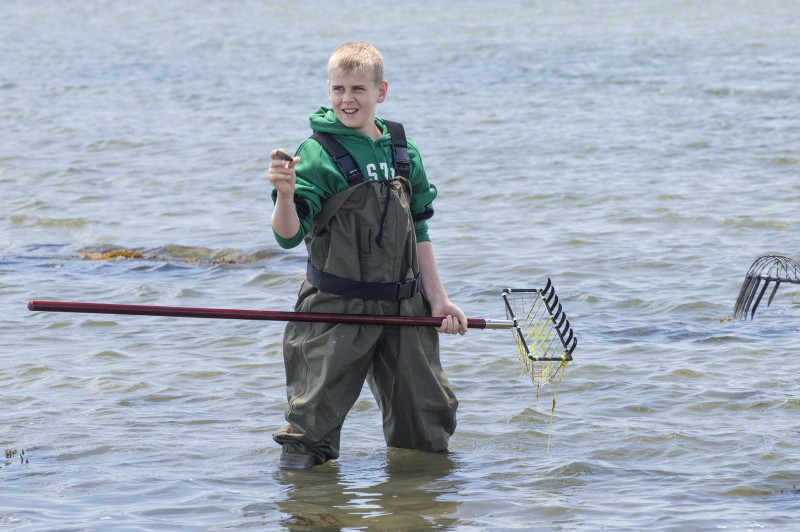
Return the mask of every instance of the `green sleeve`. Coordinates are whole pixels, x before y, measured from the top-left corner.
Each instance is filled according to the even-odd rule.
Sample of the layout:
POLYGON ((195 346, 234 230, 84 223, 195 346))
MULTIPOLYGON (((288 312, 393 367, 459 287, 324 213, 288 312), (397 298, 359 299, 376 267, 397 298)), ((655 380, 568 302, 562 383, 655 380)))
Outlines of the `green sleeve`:
POLYGON ((418 242, 430 241, 430 237, 428 233, 428 224, 427 220, 431 218, 434 213, 432 204, 437 195, 437 191, 434 185, 428 181, 419 151, 418 147, 413 140, 408 139, 408 148, 411 167, 410 181, 412 186, 412 196, 410 204, 410 208, 414 222, 416 238, 418 242))
POLYGON ((308 231, 309 227, 308 223, 301 219, 300 223, 301 225, 300 229, 297 234, 293 237, 289 239, 284 238, 279 235, 273 231, 273 234, 279 246, 286 249, 294 248, 302 242, 305 235, 308 231))
MULTIPOLYGON (((346 182, 340 178, 340 172, 333 162, 324 150, 317 142, 307 139, 299 147, 295 155, 301 158, 295 168, 296 172, 295 195, 294 200, 297 213, 300 220, 300 228, 294 237, 286 239, 281 237, 273 232, 277 243, 283 248, 293 248, 301 243, 310 229, 311 222, 321 210, 325 200, 346 188, 346 182)), ((273 189, 272 197, 274 202, 278 196, 273 189)))

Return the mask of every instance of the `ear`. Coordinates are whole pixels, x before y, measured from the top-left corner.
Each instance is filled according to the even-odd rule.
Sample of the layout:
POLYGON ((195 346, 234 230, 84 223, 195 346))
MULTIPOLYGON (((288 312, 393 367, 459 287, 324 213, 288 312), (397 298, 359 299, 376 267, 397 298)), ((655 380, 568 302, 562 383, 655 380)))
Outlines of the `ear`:
POLYGON ((379 84, 378 89, 378 97, 377 101, 378 103, 382 103, 385 99, 387 94, 388 88, 388 82, 384 81, 379 84))

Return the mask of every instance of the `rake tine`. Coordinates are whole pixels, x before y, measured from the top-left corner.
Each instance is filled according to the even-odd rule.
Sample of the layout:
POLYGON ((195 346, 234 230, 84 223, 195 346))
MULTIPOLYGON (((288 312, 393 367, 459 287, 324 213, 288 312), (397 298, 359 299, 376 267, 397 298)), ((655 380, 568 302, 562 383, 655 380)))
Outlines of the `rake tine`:
POLYGON ((761 301, 763 296, 765 293, 771 281, 766 280, 755 301, 752 307, 752 310, 750 315, 752 320, 757 308, 761 301))
POLYGON ((758 288, 761 282, 761 278, 755 277, 748 288, 748 293, 744 302, 742 314, 742 318, 746 318, 750 310, 753 300, 755 296, 758 291, 758 288))
MULTIPOLYGON (((554 320, 554 322, 556 329, 560 332, 562 332, 561 327, 564 323, 566 319, 566 315, 563 313, 561 313, 561 318, 560 320, 556 325, 554 320)), ((561 310, 559 307, 559 311, 561 310)), ((555 316, 554 319, 555 321, 555 316)))
POLYGON ((552 283, 550 278, 548 276, 546 285, 544 289, 542 289, 542 293, 544 294, 545 293, 550 289, 552 288, 552 283))
POLYGON ((746 292, 748 286, 752 280, 752 276, 748 274, 749 275, 746 275, 741 287, 738 295, 737 296, 737 303, 740 303, 743 299, 746 292))
POLYGON ((556 326, 556 330, 562 334, 562 335, 566 334, 569 329, 569 321, 566 314, 565 314, 561 317, 561 321, 556 326))
POLYGON ((576 336, 573 340, 572 346, 568 349, 567 350, 567 354, 570 355, 570 359, 571 359, 571 355, 575 348, 577 344, 577 338, 576 336))
POLYGON ((566 349, 569 343, 573 336, 573 332, 571 328, 568 320, 566 320, 566 316, 564 315, 561 322, 556 327, 556 331, 561 341, 563 347, 566 349), (565 340, 565 336, 568 332, 567 338, 565 340), (562 330, 561 326, 564 325, 563 330, 562 330))
POLYGON ((768 307, 770 306, 773 299, 778 290, 779 287, 781 283, 781 281, 776 281, 775 285, 769 298, 767 303, 768 307))
POLYGON ((573 332, 570 328, 569 331, 568 337, 564 340, 564 344, 567 345, 569 344, 573 337, 573 332))
POLYGON ((754 277, 751 275, 747 275, 742 285, 734 306, 734 318, 739 320, 742 316, 742 310, 751 286, 754 281, 754 277))
POLYGON ((554 326, 556 323, 556 321, 561 314, 560 310, 556 309, 556 312, 554 312, 550 309, 546 307, 545 306, 546 311, 543 316, 550 316, 550 321, 552 321, 554 326))
POLYGON ((557 304, 553 303, 549 303, 551 299, 555 298, 556 302, 558 302, 558 296, 554 288, 551 289, 549 294, 545 297, 546 292, 542 289, 542 298, 547 306, 547 307, 551 309, 557 304))
POLYGON ((742 286, 741 292, 737 300, 735 308, 735 313, 736 319, 743 319, 746 313, 745 308, 749 295, 752 291, 754 285, 760 282, 758 278, 751 275, 745 279, 745 281, 742 286))
POLYGON ((544 300, 547 306, 549 311, 555 314, 556 305, 558 305, 559 300, 558 295, 556 295, 554 291, 552 301, 548 300, 544 300))
POLYGON ((546 297, 542 297, 544 303, 548 310, 552 312, 558 302, 558 297, 554 290, 546 297))

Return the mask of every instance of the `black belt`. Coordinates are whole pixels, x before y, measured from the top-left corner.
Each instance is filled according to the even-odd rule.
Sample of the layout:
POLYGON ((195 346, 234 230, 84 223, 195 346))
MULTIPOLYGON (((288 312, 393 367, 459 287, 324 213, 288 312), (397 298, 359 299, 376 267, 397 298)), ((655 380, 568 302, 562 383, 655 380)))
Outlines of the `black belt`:
POLYGON ((394 301, 411 298, 421 291, 422 285, 418 275, 412 279, 389 283, 357 281, 348 279, 324 272, 316 268, 309 261, 307 267, 307 278, 310 284, 319 290, 345 297, 365 299, 376 299, 394 301))

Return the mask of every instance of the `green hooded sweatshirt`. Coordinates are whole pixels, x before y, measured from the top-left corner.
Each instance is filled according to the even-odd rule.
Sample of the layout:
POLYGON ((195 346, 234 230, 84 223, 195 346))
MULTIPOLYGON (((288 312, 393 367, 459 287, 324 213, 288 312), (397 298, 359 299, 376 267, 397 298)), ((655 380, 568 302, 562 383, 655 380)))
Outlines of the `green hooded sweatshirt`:
MULTIPOLYGON (((295 207, 300 219, 300 229, 294 237, 286 239, 275 234, 276 241, 282 248, 292 248, 301 243, 309 230, 311 222, 322 209, 322 205, 328 198, 347 189, 348 185, 335 163, 318 142, 307 138, 299 147, 295 155, 302 159, 296 166, 295 207)), ((383 133, 381 137, 374 141, 362 133, 344 125, 338 120, 331 108, 321 107, 310 116, 311 130, 329 133, 348 150, 366 179, 390 179, 394 177, 390 136, 382 119, 376 117, 376 124, 383 133)), ((428 181, 416 143, 410 137, 407 141, 410 161, 410 181, 412 188, 410 207, 414 223, 417 242, 429 241, 427 220, 433 215, 432 203, 436 196, 436 188, 428 181)), ((274 202, 278 194, 273 190, 272 197, 274 202)))

